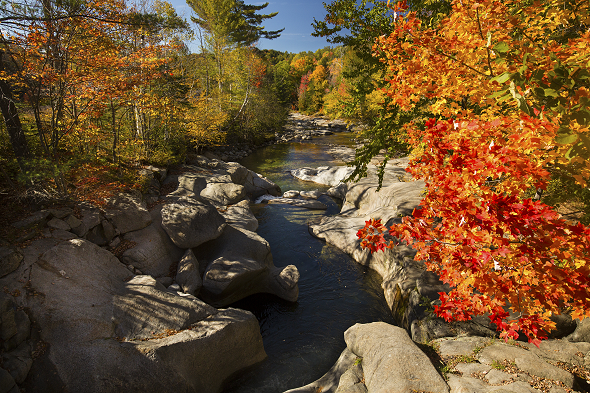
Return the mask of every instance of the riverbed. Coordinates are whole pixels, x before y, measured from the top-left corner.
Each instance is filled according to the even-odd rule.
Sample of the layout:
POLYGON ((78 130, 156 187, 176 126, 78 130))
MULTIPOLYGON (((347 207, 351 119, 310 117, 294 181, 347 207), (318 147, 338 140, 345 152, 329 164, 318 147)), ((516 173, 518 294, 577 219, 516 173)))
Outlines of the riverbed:
MULTIPOLYGON (((296 303, 289 303, 271 295, 260 294, 251 296, 231 306, 252 311, 259 321, 265 349, 268 356, 266 360, 237 376, 223 392, 258 393, 276 393, 307 384, 322 376, 333 364, 345 347, 343 336, 345 330, 356 323, 383 321, 394 324, 380 285, 382 280, 377 273, 358 264, 347 255, 311 235, 308 230, 308 222, 327 214, 338 214, 340 207, 337 202, 328 196, 321 196, 320 201, 329 206, 326 211, 310 210, 284 205, 255 204, 251 207, 259 222, 258 234, 270 243, 275 265, 279 267, 294 264, 300 271, 299 298, 296 303)), ((307 166, 342 165, 324 151, 329 144, 352 145, 351 133, 338 133, 330 136, 315 138, 311 141, 273 145, 258 150, 240 162, 244 166, 265 176, 279 185, 283 192, 289 190, 326 190, 327 188, 314 183, 299 181, 290 175, 289 170, 307 166)))

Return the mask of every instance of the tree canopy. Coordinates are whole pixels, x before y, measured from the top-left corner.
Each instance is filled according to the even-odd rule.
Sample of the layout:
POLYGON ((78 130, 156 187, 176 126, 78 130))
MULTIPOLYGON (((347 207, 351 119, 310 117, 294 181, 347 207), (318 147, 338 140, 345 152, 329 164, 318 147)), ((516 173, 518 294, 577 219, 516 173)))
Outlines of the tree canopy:
POLYGON ((268 2, 261 5, 252 5, 246 4, 241 0, 187 0, 187 4, 192 8, 196 15, 192 19, 197 25, 211 35, 227 37, 230 43, 240 46, 249 46, 262 39, 273 39, 278 38, 284 29, 273 31, 267 31, 261 24, 266 20, 272 18, 279 13, 263 14, 256 13, 268 7, 268 2))

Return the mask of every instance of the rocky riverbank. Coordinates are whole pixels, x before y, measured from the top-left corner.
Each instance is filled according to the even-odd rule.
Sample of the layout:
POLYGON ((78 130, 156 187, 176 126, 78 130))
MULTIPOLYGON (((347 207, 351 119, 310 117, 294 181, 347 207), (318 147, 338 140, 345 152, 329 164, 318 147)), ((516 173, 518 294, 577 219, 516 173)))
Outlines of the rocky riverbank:
MULTIPOLYGON (((248 311, 225 307, 256 292, 271 293, 290 302, 297 301, 299 272, 295 266, 275 268, 269 244, 255 233, 258 222, 249 209, 250 201, 267 194, 271 203, 286 203, 310 209, 324 209, 317 191, 280 190, 274 183, 236 163, 196 156, 172 170, 150 167, 141 170, 150 185, 146 194, 120 194, 99 207, 86 204, 72 204, 41 210, 12 224, 22 232, 17 247, 9 243, 0 244, 0 284, 5 289, 0 296, 0 389, 5 392, 32 391, 118 392, 124 390, 148 392, 218 392, 232 375, 265 359, 258 320, 248 311)), ((290 172, 299 178, 331 186, 327 193, 342 200, 341 213, 310 224, 311 233, 345 251, 361 264, 377 271, 383 278, 382 289, 400 328, 380 322, 353 325, 343 334, 347 346, 335 365, 319 380, 289 392, 552 392, 590 391, 590 322, 575 323, 565 318, 558 319, 558 332, 538 348, 522 342, 505 343, 497 339, 494 326, 483 317, 467 323, 449 324, 431 315, 439 293, 448 289, 414 257, 412 249, 401 246, 384 253, 369 254, 361 249, 356 233, 370 217, 390 224, 411 213, 420 200, 424 184, 411 181, 404 170, 408 159, 392 160, 386 169, 383 188, 377 193, 376 169, 371 166, 368 177, 354 184, 341 183, 352 171, 345 167, 303 168, 290 172)), ((293 140, 309 136, 310 121, 325 132, 337 127, 323 120, 304 119, 293 125, 293 140)), ((344 162, 350 160, 354 150, 333 146, 329 151, 344 162)))
POLYGON ((0 369, 0 387, 3 392, 18 392, 19 387, 29 391, 118 392, 123 390, 149 392, 217 392, 232 374, 265 358, 258 322, 251 312, 226 307, 237 300, 258 292, 272 293, 288 301, 297 301, 299 272, 295 266, 275 268, 269 244, 254 232, 258 224, 249 207, 249 200, 264 194, 281 195, 280 188, 270 181, 236 163, 228 163, 198 156, 172 171, 151 167, 141 171, 150 183, 148 194, 119 194, 100 207, 84 204, 74 204, 43 210, 12 224, 24 234, 19 241, 23 249, 4 243, 0 249, 1 262, 0 329, 2 365, 0 369))
MULTIPOLYGON (((331 135, 338 132, 348 131, 352 128, 346 122, 338 119, 332 120, 315 116, 309 116, 296 112, 289 113, 289 115, 286 123, 279 132, 276 132, 274 138, 257 147, 262 147, 276 144, 293 142, 310 141, 313 137, 331 135)), ((213 154, 214 157, 224 161, 237 161, 251 154, 257 148, 248 144, 232 144, 209 149, 204 155, 213 154)))
POLYGON ((420 201, 424 186, 423 182, 410 180, 405 171, 408 162, 405 158, 391 161, 386 167, 382 189, 378 191, 376 168, 370 167, 369 176, 354 184, 342 183, 351 170, 340 167, 302 168, 291 173, 300 179, 333 186, 329 194, 343 198, 341 213, 335 216, 325 217, 309 226, 313 234, 351 255, 356 261, 377 271, 383 278, 382 285, 388 304, 402 329, 379 323, 352 326, 344 335, 348 347, 334 367, 319 380, 291 392, 410 392, 417 391, 440 392, 538 392, 589 391, 590 374, 590 323, 586 320, 578 324, 565 317, 556 317, 558 329, 553 335, 554 339, 543 342, 540 349, 523 342, 504 343, 496 338, 495 326, 486 318, 477 318, 468 322, 447 323, 432 314, 432 306, 437 302, 439 292, 450 290, 434 274, 426 270, 423 262, 414 260, 414 250, 402 245, 390 250, 373 254, 361 249, 356 233, 371 218, 378 218, 389 225, 410 214, 420 201))

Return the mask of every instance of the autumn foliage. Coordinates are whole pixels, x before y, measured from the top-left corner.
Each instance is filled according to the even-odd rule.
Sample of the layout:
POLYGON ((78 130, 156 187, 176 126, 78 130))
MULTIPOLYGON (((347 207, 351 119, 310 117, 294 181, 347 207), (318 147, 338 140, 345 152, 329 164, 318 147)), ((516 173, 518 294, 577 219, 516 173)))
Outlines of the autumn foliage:
POLYGON ((436 314, 448 320, 468 320, 474 315, 488 315, 505 339, 518 338, 520 332, 537 345, 555 326, 550 317, 554 314, 570 313, 575 320, 590 316, 590 228, 561 216, 554 208, 541 202, 539 196, 556 173, 575 179, 579 187, 586 187, 590 174, 589 152, 588 67, 590 34, 587 30, 588 2, 538 1, 530 4, 513 1, 452 1, 452 12, 436 25, 427 25, 402 3, 392 7, 398 16, 391 34, 380 37, 374 45, 374 55, 387 65, 388 86, 384 91, 396 107, 409 112, 422 104, 436 117, 426 121, 417 118, 404 126, 413 154, 407 171, 426 182, 426 195, 413 215, 388 229, 380 222, 371 219, 359 233, 363 246, 375 251, 394 246, 400 240, 417 249, 416 259, 425 261, 428 268, 452 286, 452 292, 439 294, 442 305, 435 307, 436 314))

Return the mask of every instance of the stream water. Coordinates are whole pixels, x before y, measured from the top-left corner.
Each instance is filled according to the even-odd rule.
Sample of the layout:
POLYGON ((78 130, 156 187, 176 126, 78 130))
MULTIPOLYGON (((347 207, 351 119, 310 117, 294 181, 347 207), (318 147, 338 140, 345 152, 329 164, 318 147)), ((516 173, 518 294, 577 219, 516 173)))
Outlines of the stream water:
MULTIPOLYGON (((252 209, 259 221, 258 233, 270 243, 275 265, 280 267, 292 264, 300 271, 299 298, 296 303, 287 302, 271 295, 260 294, 251 296, 232 305, 253 312, 259 321, 267 359, 237 376, 223 392, 276 393, 307 384, 322 376, 334 363, 345 347, 343 336, 345 330, 356 323, 379 321, 394 323, 381 289, 381 277, 375 272, 363 267, 339 250, 312 236, 308 230, 308 221, 325 214, 332 215, 338 213, 339 205, 329 197, 323 195, 319 200, 329 206, 327 211, 315 211, 283 205, 253 204, 252 209)), ((260 149, 240 162, 246 167, 269 178, 280 186, 283 192, 291 189, 298 190, 328 189, 317 184, 296 180, 287 171, 306 166, 338 165, 325 151, 326 143, 351 144, 348 132, 317 138, 309 143, 295 143, 275 145, 260 149)))

